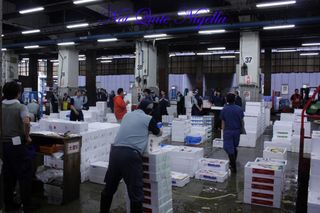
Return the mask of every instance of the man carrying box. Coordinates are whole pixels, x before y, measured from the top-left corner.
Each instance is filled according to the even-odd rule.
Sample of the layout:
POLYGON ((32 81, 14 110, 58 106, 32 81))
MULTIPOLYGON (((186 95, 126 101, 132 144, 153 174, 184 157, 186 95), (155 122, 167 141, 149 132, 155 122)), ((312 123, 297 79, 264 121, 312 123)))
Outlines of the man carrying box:
POLYGON ((153 108, 153 102, 144 99, 139 105, 138 109, 125 115, 122 120, 120 128, 115 140, 115 142, 112 146, 109 161, 109 166, 105 178, 105 187, 101 194, 100 213, 109 213, 112 202, 113 196, 117 189, 121 179, 123 179, 126 184, 130 201, 130 205, 131 213, 143 213, 143 202, 144 198, 143 189, 143 166, 142 155, 147 148, 149 131, 150 131, 155 135, 161 135, 161 132, 157 125, 156 121, 150 116, 153 108))

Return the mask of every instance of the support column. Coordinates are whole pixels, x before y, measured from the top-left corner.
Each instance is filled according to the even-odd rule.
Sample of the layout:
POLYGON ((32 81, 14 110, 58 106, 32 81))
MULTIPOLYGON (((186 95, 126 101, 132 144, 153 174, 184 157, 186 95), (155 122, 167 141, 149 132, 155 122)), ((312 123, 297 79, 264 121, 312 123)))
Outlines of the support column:
POLYGON ((195 88, 191 88, 193 89, 197 89, 199 90, 199 94, 202 95, 203 95, 203 68, 202 70, 203 64, 203 57, 201 56, 196 56, 196 83, 195 88))
POLYGON ((238 72, 239 87, 241 95, 245 101, 261 101, 260 94, 260 52, 261 54, 260 45, 260 41, 259 32, 241 32, 240 37, 240 55, 239 59, 240 69, 238 72))
POLYGON ((86 86, 88 101, 89 106, 95 106, 96 104, 96 75, 97 69, 96 52, 95 50, 91 50, 86 52, 86 86))
POLYGON ((272 51, 269 47, 268 49, 265 49, 264 58, 265 61, 264 66, 264 95, 267 96, 271 96, 271 84, 272 66, 272 51))
POLYGON ((153 90, 158 94, 159 93, 159 89, 157 83, 157 49, 152 43, 143 41, 138 41, 136 44, 136 51, 135 74, 135 80, 136 78, 135 88, 132 93, 132 103, 137 105, 138 101, 138 96, 145 88, 149 88, 153 90))
POLYGON ((29 60, 29 77, 31 85, 32 91, 38 91, 38 56, 36 55, 30 55, 29 60))
POLYGON ((79 54, 78 50, 75 49, 75 47, 64 47, 59 49, 59 59, 58 78, 59 94, 61 97, 64 93, 68 93, 70 95, 74 95, 75 92, 78 88, 79 66, 79 54))
POLYGON ((4 82, 9 82, 15 79, 18 79, 18 55, 14 54, 14 52, 12 51, 6 51, 2 53, 2 84, 6 83, 4 82))
POLYGON ((157 48, 158 55, 157 56, 157 70, 159 82, 159 89, 165 91, 167 95, 168 94, 169 84, 168 86, 169 80, 169 52, 168 45, 158 45, 157 48))
POLYGON ((53 63, 49 60, 47 60, 47 87, 53 87, 53 63))

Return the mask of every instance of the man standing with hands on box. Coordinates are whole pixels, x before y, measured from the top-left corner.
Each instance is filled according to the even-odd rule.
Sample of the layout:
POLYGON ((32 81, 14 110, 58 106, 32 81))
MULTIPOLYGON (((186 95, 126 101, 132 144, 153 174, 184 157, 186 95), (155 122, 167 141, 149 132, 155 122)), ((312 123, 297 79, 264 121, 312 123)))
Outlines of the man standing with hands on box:
POLYGON ((236 161, 238 152, 237 149, 238 145, 239 147, 240 135, 243 130, 244 122, 243 123, 244 114, 243 110, 237 105, 235 103, 235 95, 231 93, 230 92, 227 96, 227 106, 226 104, 220 114, 220 119, 222 120, 223 138, 224 141, 223 146, 224 149, 227 153, 229 157, 231 170, 235 174, 237 170, 236 167, 236 161))
POLYGON ((19 84, 15 82, 9 82, 4 85, 3 89, 4 99, 2 102, 2 121, 3 131, 1 137, 1 145, 3 149, 3 167, 4 197, 5 211, 7 212, 19 210, 21 205, 15 202, 14 201, 14 193, 16 186, 18 180, 19 184, 20 194, 24 212, 29 212, 37 207, 31 204, 32 165, 32 159, 28 151, 28 145, 32 142, 29 135, 30 127, 30 120, 28 110, 25 105, 21 104, 18 100, 21 94, 21 88, 19 84))
POLYGON ((126 184, 130 201, 130 213, 143 213, 143 202, 144 198, 143 187, 143 177, 142 156, 147 147, 149 131, 153 134, 160 136, 161 132, 157 125, 156 121, 150 116, 153 108, 153 102, 144 99, 139 105, 138 109, 125 115, 123 119, 118 133, 115 139, 115 142, 112 147, 109 160, 109 164, 105 179, 105 187, 101 194, 100 213, 109 213, 112 202, 113 196, 117 190, 120 180, 123 179, 126 184))

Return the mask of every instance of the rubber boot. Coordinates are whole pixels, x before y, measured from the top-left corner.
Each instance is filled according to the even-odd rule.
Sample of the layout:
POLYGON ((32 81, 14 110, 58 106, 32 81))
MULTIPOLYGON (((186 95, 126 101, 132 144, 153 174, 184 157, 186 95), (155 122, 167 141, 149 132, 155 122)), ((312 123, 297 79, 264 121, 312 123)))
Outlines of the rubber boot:
POLYGON ((131 202, 130 205, 130 209, 131 207, 130 213, 143 213, 143 206, 141 202, 131 202))
POLYGON ((237 148, 235 148, 235 159, 237 162, 238 153, 237 148))
POLYGON ((112 201, 112 199, 108 199, 108 198, 103 190, 101 193, 100 208, 100 213, 109 213, 111 207, 112 201))
POLYGON ((230 164, 230 168, 232 173, 236 173, 237 172, 236 163, 235 155, 229 155, 230 164))

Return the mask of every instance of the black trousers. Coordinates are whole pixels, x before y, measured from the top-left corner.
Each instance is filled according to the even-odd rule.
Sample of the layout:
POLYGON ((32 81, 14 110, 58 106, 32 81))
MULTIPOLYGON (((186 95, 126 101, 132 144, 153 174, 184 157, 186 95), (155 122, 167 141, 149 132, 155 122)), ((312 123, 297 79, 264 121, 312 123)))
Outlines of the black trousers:
POLYGON ((3 143, 3 171, 4 193, 4 202, 5 206, 9 206, 13 205, 14 201, 14 193, 17 182, 19 183, 20 193, 21 200, 23 205, 26 206, 30 205, 31 199, 32 185, 31 187, 32 181, 32 161, 31 157, 28 153, 26 145, 20 145, 14 146, 11 142, 3 143))
POLYGON ((101 194, 100 213, 105 213, 109 212, 114 194, 117 190, 120 180, 123 179, 127 187, 128 193, 130 200, 130 205, 131 213, 142 213, 142 206, 144 198, 143 187, 143 176, 142 157, 139 152, 133 149, 126 147, 119 147, 113 146, 111 150, 109 162, 109 166, 106 174, 105 181, 105 187, 101 194))
POLYGON ((70 121, 84 121, 84 116, 82 110, 78 110, 79 115, 76 115, 74 111, 72 110, 71 109, 70 116, 70 121))

